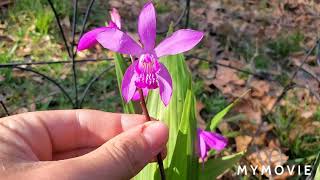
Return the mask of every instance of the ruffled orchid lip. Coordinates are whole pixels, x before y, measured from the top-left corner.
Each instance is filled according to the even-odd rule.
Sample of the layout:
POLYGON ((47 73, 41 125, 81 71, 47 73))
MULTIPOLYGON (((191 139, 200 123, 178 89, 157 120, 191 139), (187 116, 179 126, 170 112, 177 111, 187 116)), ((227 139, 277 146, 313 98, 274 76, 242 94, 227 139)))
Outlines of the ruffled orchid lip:
POLYGON ((140 57, 137 64, 135 66, 135 73, 137 73, 137 78, 135 82, 135 83, 138 88, 142 88, 155 89, 159 87, 158 77, 159 69, 160 71, 159 63, 157 58, 151 54, 144 54, 140 56, 140 57))

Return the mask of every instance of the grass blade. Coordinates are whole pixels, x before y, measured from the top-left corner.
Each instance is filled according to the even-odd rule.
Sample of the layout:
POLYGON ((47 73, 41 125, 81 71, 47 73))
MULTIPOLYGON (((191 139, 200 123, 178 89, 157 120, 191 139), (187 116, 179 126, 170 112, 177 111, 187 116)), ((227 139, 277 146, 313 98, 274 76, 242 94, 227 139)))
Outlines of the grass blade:
POLYGON ((216 128, 223 119, 224 117, 238 101, 243 97, 249 92, 252 90, 248 90, 244 93, 238 98, 225 108, 216 114, 209 122, 206 128, 206 130, 213 131, 215 131, 216 128))

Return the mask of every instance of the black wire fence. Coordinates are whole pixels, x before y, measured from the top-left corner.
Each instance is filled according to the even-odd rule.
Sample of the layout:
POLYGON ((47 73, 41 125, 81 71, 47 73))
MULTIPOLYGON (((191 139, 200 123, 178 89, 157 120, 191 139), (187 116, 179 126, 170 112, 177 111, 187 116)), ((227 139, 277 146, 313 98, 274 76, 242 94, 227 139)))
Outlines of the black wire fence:
MULTIPOLYGON (((76 48, 78 43, 76 40, 76 34, 78 34, 76 31, 78 23, 79 0, 73 0, 72 28, 71 37, 72 41, 68 42, 66 35, 66 33, 63 28, 62 23, 56 8, 52 0, 47 0, 50 7, 54 14, 55 19, 66 50, 68 55, 69 61, 60 60, 62 61, 51 61, 43 60, 45 61, 27 62, 19 62, 0 64, 0 68, 15 69, 27 72, 32 73, 41 77, 45 80, 58 88, 74 109, 82 108, 83 103, 91 88, 96 81, 98 81, 101 76, 111 70, 115 66, 110 66, 98 74, 92 77, 90 81, 86 85, 85 89, 81 97, 79 93, 77 74, 77 65, 81 63, 85 63, 89 62, 94 63, 104 61, 113 60, 109 58, 101 59, 85 59, 77 60, 77 52, 76 48), (72 68, 73 84, 74 97, 73 98, 63 85, 53 78, 31 67, 33 66, 50 65, 52 64, 71 64, 72 68)), ((83 21, 81 25, 81 31, 78 36, 81 37, 86 30, 86 25, 90 16, 91 11, 94 4, 96 0, 90 0, 86 8, 83 21)), ((178 26, 185 18, 185 25, 187 28, 189 19, 190 0, 186 0, 184 8, 181 14, 178 18, 174 25, 174 26, 178 26)), ((6 115, 10 115, 10 112, 6 105, 4 100, 0 98, 0 103, 6 115)), ((163 34, 168 31, 159 31, 158 34, 163 34)))
MULTIPOLYGON (((76 39, 77 34, 81 37, 86 30, 86 26, 91 13, 92 8, 96 0, 90 0, 87 5, 82 24, 78 25, 79 0, 73 0, 72 24, 71 35, 72 33, 71 42, 68 42, 65 31, 62 26, 61 19, 52 0, 47 0, 48 3, 54 14, 56 22, 66 50, 68 55, 69 60, 51 61, 46 60, 33 62, 19 62, 0 64, 0 69, 6 68, 9 69, 16 69, 27 72, 32 73, 41 77, 45 80, 58 88, 58 89, 64 96, 72 107, 76 109, 83 107, 83 103, 94 83, 98 81, 103 75, 111 70, 115 66, 108 66, 100 73, 92 76, 92 78, 85 84, 84 92, 80 96, 79 88, 77 71, 76 71, 78 64, 87 63, 94 63, 113 60, 109 58, 91 59, 85 59, 77 60, 77 52, 76 48, 78 43, 76 39), (71 64, 72 72, 73 86, 72 90, 73 92, 71 96, 63 85, 53 78, 33 68, 32 66, 44 66, 52 64, 71 64), (81 31, 77 33, 76 30, 78 26, 81 26, 81 31)), ((186 56, 186 60, 196 60, 205 61, 215 67, 220 66, 233 69, 242 73, 254 76, 254 77, 271 81, 275 79, 272 74, 251 72, 251 71, 219 63, 213 59, 208 59, 196 56, 186 56)), ((306 55, 300 66, 295 71, 290 79, 289 83, 283 88, 283 91, 277 100, 274 106, 276 106, 289 90, 295 87, 294 83, 294 79, 302 68, 311 54, 319 45, 319 39, 311 49, 307 51, 306 55)), ((186 28, 189 26, 190 6, 191 0, 185 0, 182 5, 183 9, 180 15, 173 24, 174 27, 181 25, 186 28)), ((0 96, 0 103, 4 112, 8 115, 10 114, 10 110, 6 107, 6 103, 0 96)), ((158 31, 157 34, 163 34, 167 32, 167 31, 158 31)), ((319 78, 315 77, 315 78, 319 83, 319 78)))
MULTIPOLYGON (((52 92, 52 94, 57 94, 55 93, 63 94, 63 96, 74 109, 82 108, 85 100, 93 86, 104 75, 113 69, 114 65, 109 65, 102 71, 96 74, 93 74, 91 78, 84 86, 82 94, 79 90, 79 86, 77 68, 79 64, 88 63, 95 63, 114 60, 109 58, 89 59, 77 59, 77 52, 76 48, 78 43, 76 39, 76 35, 82 36, 86 30, 86 26, 91 13, 92 8, 96 0, 90 0, 87 5, 83 20, 81 25, 78 24, 78 10, 79 12, 78 0, 73 0, 72 25, 72 33, 71 42, 68 42, 65 32, 62 25, 61 20, 52 0, 46 0, 54 13, 55 18, 69 60, 55 60, 53 61, 47 60, 32 62, 17 62, 13 61, 10 63, 0 64, 0 69, 7 69, 12 70, 17 69, 21 71, 28 72, 38 76, 50 83, 58 89, 58 92, 52 92), (72 71, 72 88, 73 94, 60 83, 57 80, 38 70, 33 67, 52 65, 55 64, 70 64, 72 71), (76 33, 77 27, 81 26, 81 31, 76 33)), ((318 46, 318 49, 320 46, 320 42, 319 39, 314 43, 314 46, 308 50, 305 50, 306 54, 299 67, 295 69, 286 85, 284 85, 282 92, 277 98, 270 112, 278 105, 281 99, 285 97, 288 91, 296 87, 299 87, 294 81, 299 71, 303 71, 311 76, 320 84, 319 78, 308 72, 304 71, 303 67, 306 63, 308 59, 318 46)), ((192 55, 186 57, 187 60, 198 60, 207 62, 214 67, 220 66, 232 69, 245 74, 250 75, 256 78, 269 81, 273 81, 276 79, 273 74, 255 72, 245 69, 241 69, 228 65, 222 64, 214 59, 208 59, 192 55)), ((181 25, 186 28, 189 26, 190 18, 190 6, 191 0, 185 0, 182 6, 184 7, 181 13, 173 24, 174 27, 181 25)), ((0 95, 0 104, 6 116, 15 111, 9 109, 4 98, 3 100, 0 95)), ((253 145, 255 137, 259 137, 263 121, 262 121, 255 133, 249 147, 254 147, 253 145)), ((167 30, 163 31, 158 31, 157 34, 165 34, 167 30)), ((310 90, 317 98, 319 96, 318 92, 314 92, 310 90)))

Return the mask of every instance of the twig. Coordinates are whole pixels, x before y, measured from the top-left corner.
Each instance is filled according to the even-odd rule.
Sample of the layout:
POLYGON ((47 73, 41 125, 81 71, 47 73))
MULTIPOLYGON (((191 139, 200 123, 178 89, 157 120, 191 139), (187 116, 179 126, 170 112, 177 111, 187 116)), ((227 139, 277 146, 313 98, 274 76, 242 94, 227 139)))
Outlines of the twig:
MULTIPOLYGON (((185 56, 188 58, 193 58, 203 61, 210 63, 213 63, 211 64, 216 65, 232 69, 243 73, 252 75, 260 79, 267 79, 271 81, 275 81, 273 79, 267 78, 264 76, 250 71, 241 69, 236 67, 234 67, 230 65, 223 64, 216 61, 211 61, 207 59, 201 57, 195 56, 185 56)), ((272 74, 268 74, 266 75, 273 76, 272 74)))
POLYGON ((300 88, 302 88, 308 90, 311 94, 312 95, 320 102, 320 97, 319 93, 316 92, 313 88, 309 86, 309 83, 305 84, 301 85, 303 84, 297 84, 296 82, 295 87, 300 88))
POLYGON ((316 42, 316 43, 308 52, 304 58, 301 64, 300 65, 293 74, 288 83, 283 89, 282 93, 280 94, 276 100, 276 101, 273 105, 268 114, 274 109, 274 108, 281 100, 291 88, 291 86, 295 83, 293 82, 299 71, 302 70, 304 65, 307 61, 307 60, 311 54, 318 45, 319 43, 319 38, 316 42))
MULTIPOLYGON (((314 50, 318 45, 319 43, 319 39, 317 39, 316 44, 310 49, 309 49, 308 53, 307 53, 299 67, 297 68, 290 79, 290 80, 286 86, 284 87, 282 92, 277 98, 275 102, 270 110, 265 116, 265 117, 268 116, 279 103, 284 96, 285 98, 286 93, 291 89, 294 87, 295 87, 294 82, 293 82, 298 73, 302 68, 305 63, 306 63, 308 58, 314 50)), ((252 145, 256 138, 260 133, 262 128, 263 121, 262 119, 259 125, 257 130, 256 130, 252 139, 248 145, 249 148, 252 145)), ((249 151, 246 152, 249 153, 249 151)))
MULTIPOLYGON (((186 12, 186 8, 185 6, 182 12, 178 18, 173 25, 173 28, 177 27, 183 19, 184 15, 185 17, 186 12)), ((157 34, 163 34, 168 32, 169 28, 168 29, 161 31, 157 31, 157 34)))
MULTIPOLYGON (((320 77, 317 76, 310 68, 311 67, 305 66, 306 64, 302 66, 301 70, 304 72, 308 74, 313 78, 319 83, 320 83, 320 77)), ((301 64, 297 63, 294 63, 295 65, 299 67, 301 64)))

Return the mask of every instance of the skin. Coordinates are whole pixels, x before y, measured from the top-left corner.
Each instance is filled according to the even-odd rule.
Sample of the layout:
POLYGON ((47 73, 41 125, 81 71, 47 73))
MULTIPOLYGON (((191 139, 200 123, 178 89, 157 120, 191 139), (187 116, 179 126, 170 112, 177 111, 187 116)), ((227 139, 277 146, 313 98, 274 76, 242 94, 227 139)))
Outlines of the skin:
POLYGON ((69 180, 84 180, 88 179, 93 180, 108 179, 112 180, 125 179, 129 179, 137 174, 144 166, 153 161, 155 156, 160 152, 164 152, 166 143, 168 139, 168 127, 159 121, 146 122, 144 116, 140 115, 130 115, 109 113, 100 111, 90 110, 62 110, 60 111, 51 111, 33 112, 6 117, 0 119, 0 179, 19 180, 39 179, 44 180, 50 179, 69 180))

